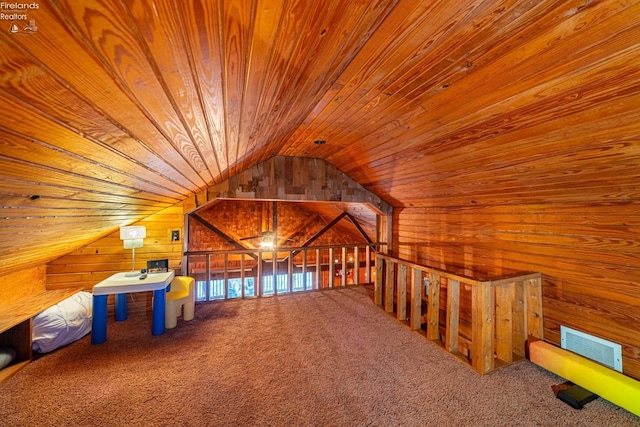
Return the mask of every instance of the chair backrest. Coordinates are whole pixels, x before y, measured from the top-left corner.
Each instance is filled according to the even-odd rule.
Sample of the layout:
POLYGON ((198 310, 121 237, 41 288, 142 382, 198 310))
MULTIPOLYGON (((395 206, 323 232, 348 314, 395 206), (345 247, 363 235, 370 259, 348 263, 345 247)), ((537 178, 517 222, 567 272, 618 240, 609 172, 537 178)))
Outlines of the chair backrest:
POLYGON ((186 292, 190 295, 194 295, 195 282, 193 277, 187 276, 176 276, 172 279, 171 286, 171 292, 186 292))

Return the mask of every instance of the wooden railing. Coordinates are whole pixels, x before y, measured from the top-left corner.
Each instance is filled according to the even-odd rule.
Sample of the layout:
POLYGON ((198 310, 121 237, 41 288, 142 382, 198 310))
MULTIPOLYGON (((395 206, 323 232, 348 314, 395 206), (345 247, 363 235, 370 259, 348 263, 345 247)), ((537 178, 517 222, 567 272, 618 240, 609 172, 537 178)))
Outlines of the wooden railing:
POLYGON ((543 339, 543 323, 540 273, 524 273, 487 280, 478 280, 376 253, 376 274, 374 298, 376 304, 383 307, 387 313, 394 313, 399 321, 407 322, 411 330, 423 330, 427 338, 437 343, 447 351, 473 367, 481 375, 503 366, 507 366, 525 357, 525 344, 528 336, 543 339))
POLYGON ((214 282, 221 284, 223 294, 210 296, 210 286, 206 286, 206 300, 269 296, 284 293, 358 284, 372 283, 375 265, 375 252, 381 243, 332 246, 302 247, 250 250, 206 251, 191 251, 186 253, 186 272, 199 283, 210 284, 214 282), (294 289, 294 275, 299 275, 302 286, 294 289), (268 280, 273 288, 265 289, 265 284, 268 280), (276 283, 285 283, 286 287, 279 287, 276 283), (230 287, 240 283, 240 289, 230 287), (251 289, 245 285, 250 282, 251 289))

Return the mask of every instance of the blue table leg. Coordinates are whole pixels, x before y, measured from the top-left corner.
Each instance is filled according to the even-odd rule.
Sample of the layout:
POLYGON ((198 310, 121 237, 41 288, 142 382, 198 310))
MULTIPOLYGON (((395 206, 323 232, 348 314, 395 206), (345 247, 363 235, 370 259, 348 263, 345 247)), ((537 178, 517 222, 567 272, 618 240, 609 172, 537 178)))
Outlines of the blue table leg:
POLYGON ((106 341, 107 325, 107 295, 93 295, 92 321, 91 344, 101 344, 106 341))
POLYGON ((153 296, 153 307, 152 330, 152 335, 162 335, 165 331, 165 310, 166 308, 165 291, 164 287, 163 289, 155 290, 153 296))
POLYGON ((122 321, 127 320, 128 316, 127 309, 127 294, 115 294, 115 321, 122 321))

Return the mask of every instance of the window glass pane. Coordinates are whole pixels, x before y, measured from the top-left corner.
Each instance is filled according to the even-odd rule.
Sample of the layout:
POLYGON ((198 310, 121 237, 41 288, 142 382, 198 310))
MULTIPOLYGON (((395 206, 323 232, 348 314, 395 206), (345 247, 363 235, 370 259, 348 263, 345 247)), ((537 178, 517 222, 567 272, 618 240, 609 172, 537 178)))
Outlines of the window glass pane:
POLYGON ((239 278, 233 278, 228 280, 228 299, 241 298, 242 296, 241 279, 239 278))
POLYGON ((292 291, 297 292, 295 291, 300 291, 304 290, 303 286, 302 275, 301 273, 294 273, 292 276, 292 291))
POLYGON ((276 276, 277 282, 277 292, 280 293, 287 293, 288 291, 288 275, 285 274, 281 274, 276 276))
POLYGON ((224 299, 225 294, 224 289, 224 279, 215 279, 210 281, 210 290, 209 295, 210 295, 209 299, 212 300, 224 299))
POLYGON ((313 289, 313 272, 308 272, 304 275, 301 273, 294 273, 292 276, 292 291, 300 291, 309 290, 313 289), (306 275, 306 287, 304 281, 304 279, 306 275))
POLYGON ((245 282, 244 287, 245 297, 254 297, 255 295, 255 279, 252 277, 245 277, 245 282))
POLYGON ((273 277, 274 276, 271 275, 267 276, 263 276, 262 278, 263 284, 262 282, 263 288, 263 295, 272 295, 274 292, 273 277))
POLYGON ((196 284, 196 301, 206 301, 206 296, 207 298, 206 291, 206 281, 197 281, 196 284))

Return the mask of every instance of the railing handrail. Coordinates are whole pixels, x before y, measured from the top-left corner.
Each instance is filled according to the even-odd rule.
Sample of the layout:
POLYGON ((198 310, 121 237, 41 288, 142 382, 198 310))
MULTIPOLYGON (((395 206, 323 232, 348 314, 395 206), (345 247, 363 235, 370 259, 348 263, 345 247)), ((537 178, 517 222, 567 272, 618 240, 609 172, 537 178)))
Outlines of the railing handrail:
POLYGON ((190 251, 184 252, 183 256, 193 256, 215 254, 244 254, 261 252, 262 253, 285 252, 290 252, 308 250, 321 250, 341 248, 368 247, 367 246, 374 248, 385 245, 387 243, 376 242, 372 243, 366 243, 348 244, 336 245, 314 246, 292 247, 267 248, 243 249, 216 250, 204 251, 190 251))
POLYGON ((440 269, 419 264, 406 260, 383 254, 378 253, 376 256, 382 259, 396 263, 406 265, 409 267, 428 273, 436 274, 447 279, 457 280, 466 284, 473 285, 480 285, 488 280, 481 280, 458 274, 456 274, 440 269))
POLYGON ((477 372, 484 374, 500 366, 505 366, 525 357, 527 338, 531 336, 542 339, 544 334, 542 303, 542 274, 538 272, 528 272, 514 273, 490 279, 479 280, 383 254, 376 254, 376 276, 373 301, 389 313, 396 312, 397 320, 408 321, 411 329, 420 330, 425 323, 427 339, 438 343, 447 350, 472 366, 477 372), (465 285, 470 285, 467 309, 470 328, 465 336, 461 329, 461 291, 465 285), (441 305, 442 277, 446 278, 446 302, 441 305), (444 322, 440 315, 441 310, 445 312, 444 322), (422 312, 426 301, 426 314, 422 312))
MULTIPOLYGON (((213 283, 214 275, 223 281, 222 299, 227 299, 231 291, 230 284, 232 280, 240 279, 241 287, 241 298, 245 298, 245 280, 255 280, 256 291, 251 290, 251 298, 264 296, 265 282, 269 276, 275 278, 286 275, 287 290, 282 292, 293 292, 294 275, 303 274, 303 291, 328 287, 334 287, 334 281, 339 280, 339 286, 366 283, 372 283, 372 278, 375 274, 375 255, 383 243, 371 243, 367 242, 336 245, 294 247, 216 250, 202 251, 188 251, 184 253, 186 274, 196 276, 204 275, 204 279, 195 278, 199 287, 201 282, 207 284, 205 288, 205 300, 210 300, 209 285, 213 283), (307 287, 307 276, 308 272, 313 272, 310 288, 307 287), (245 265, 246 257, 254 259, 245 265), (361 271, 365 276, 361 282, 361 271)), ((274 288, 274 295, 280 292, 274 288)), ((219 296, 216 290, 215 299, 219 296)))
POLYGON ((500 285, 512 281, 515 276, 520 280, 534 279, 539 277, 541 273, 533 272, 515 272, 510 274, 487 278, 480 279, 454 273, 441 269, 420 264, 407 260, 380 253, 376 253, 376 257, 396 263, 406 265, 414 269, 420 270, 426 273, 438 274, 439 276, 453 280, 457 280, 466 284, 477 286, 490 283, 493 285, 500 285))

